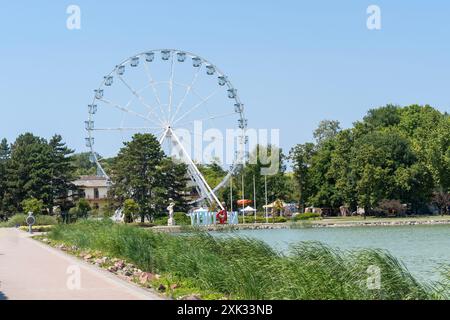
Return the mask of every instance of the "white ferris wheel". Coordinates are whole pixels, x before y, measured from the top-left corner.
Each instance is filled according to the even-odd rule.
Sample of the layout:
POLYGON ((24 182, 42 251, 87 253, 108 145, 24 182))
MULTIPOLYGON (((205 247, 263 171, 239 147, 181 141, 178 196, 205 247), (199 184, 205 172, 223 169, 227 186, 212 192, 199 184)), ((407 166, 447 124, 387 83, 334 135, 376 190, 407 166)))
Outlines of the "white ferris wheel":
MULTIPOLYGON (((91 150, 91 160, 96 163, 99 172, 109 180, 98 155, 108 153, 104 150, 118 149, 136 133, 151 133, 157 137, 162 148, 166 154, 174 156, 172 151, 177 149, 177 156, 187 164, 189 176, 199 195, 191 204, 205 202, 214 203, 223 208, 215 192, 225 186, 240 164, 244 161, 247 139, 245 134, 247 123, 244 113, 244 108, 236 89, 225 74, 216 66, 207 60, 193 53, 172 49, 156 49, 137 54, 117 64, 111 72, 105 76, 96 90, 91 104, 88 105, 88 120, 84 122, 87 133, 86 146, 91 150), (205 134, 207 140, 221 139, 225 140, 225 131, 230 129, 235 132, 234 152, 231 163, 222 163, 227 172, 224 178, 214 186, 210 186, 198 168, 198 163, 204 163, 203 154, 205 134), (206 134, 217 132, 222 134, 206 134), (183 135, 179 132, 189 133, 183 135)), ((231 157, 221 155, 222 160, 231 157)), ((224 146, 229 142, 221 141, 224 146)))

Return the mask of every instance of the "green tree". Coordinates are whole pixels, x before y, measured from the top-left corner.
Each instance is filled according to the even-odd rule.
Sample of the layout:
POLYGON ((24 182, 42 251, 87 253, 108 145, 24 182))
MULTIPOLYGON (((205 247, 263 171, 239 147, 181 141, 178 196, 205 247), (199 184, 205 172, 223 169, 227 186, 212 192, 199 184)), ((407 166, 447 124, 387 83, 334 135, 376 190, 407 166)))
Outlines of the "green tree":
MULTIPOLYGON (((224 179, 227 173, 221 166, 218 159, 214 159, 211 163, 204 164, 200 163, 196 163, 196 165, 199 170, 204 177, 209 186, 213 189, 224 179)), ((226 188, 221 188, 215 195, 220 199, 224 199, 228 206, 229 198, 229 190, 226 190, 226 188)), ((194 190, 194 193, 197 193, 197 190, 194 190)))
POLYGON ((6 216, 6 202, 5 196, 7 191, 6 178, 6 171, 8 162, 10 158, 10 147, 6 139, 2 139, 0 143, 0 221, 6 216))
POLYGON ((343 205, 349 208, 353 211, 357 209, 357 197, 355 192, 356 186, 356 181, 351 168, 350 164, 352 157, 352 152, 354 141, 354 134, 351 129, 341 130, 335 138, 334 148, 331 155, 331 162, 327 174, 335 180, 335 186, 336 198, 340 199, 342 203, 338 205, 343 205))
POLYGON ((299 144, 295 146, 291 149, 289 154, 289 158, 292 164, 296 186, 298 189, 298 203, 300 208, 300 212, 303 212, 307 200, 311 194, 311 185, 309 179, 310 178, 309 171, 312 163, 311 162, 313 156, 315 152, 315 145, 312 143, 306 143, 304 144, 299 144))
MULTIPOLYGON (((98 174, 98 169, 96 163, 93 161, 91 152, 85 152, 81 153, 77 153, 70 156, 71 164, 74 168, 74 174, 73 172, 74 177, 79 177, 85 175, 94 175, 98 174)), ((110 158, 104 158, 96 152, 96 156, 102 167, 109 176, 111 168, 115 159, 114 157, 110 158)))
POLYGON ((134 217, 138 216, 139 214, 140 209, 138 204, 132 199, 126 199, 124 202, 123 208, 124 220, 125 223, 130 223, 134 221, 134 217))
POLYGON ((438 209, 440 214, 443 215, 446 213, 449 213, 450 203, 450 193, 439 191, 440 192, 435 192, 433 196, 432 202, 438 209))
POLYGON ((84 153, 79 153, 71 155, 70 157, 71 163, 74 168, 74 176, 77 177, 84 175, 95 175, 96 173, 96 165, 95 163, 91 161, 91 152, 82 152, 84 153))
POLYGON ((384 199, 397 199, 406 200, 401 196, 399 188, 403 190, 396 180, 400 170, 404 172, 405 168, 409 168, 417 161, 408 141, 395 131, 375 131, 355 141, 355 145, 350 163, 356 183, 356 192, 358 196, 358 202, 367 212, 376 207, 379 202, 384 199))
POLYGON ((77 218, 87 218, 91 210, 91 207, 87 199, 82 198, 78 200, 75 207, 75 211, 77 218))
POLYGON ((424 167, 431 173, 435 191, 450 189, 450 168, 446 155, 450 147, 450 117, 427 105, 423 106, 416 105, 412 105, 400 109, 400 121, 396 129, 403 134, 409 140, 420 165, 424 167))
POLYGON ((314 130, 313 135, 316 142, 319 146, 326 141, 330 139, 333 139, 338 133, 341 130, 339 121, 333 120, 322 120, 319 124, 316 130, 314 130))
POLYGON ((336 210, 341 205, 349 206, 353 211, 358 206, 364 207, 367 212, 377 207, 381 200, 398 200, 407 205, 409 212, 426 212, 433 193, 449 191, 450 163, 450 120, 448 114, 443 114, 429 106, 412 105, 405 107, 388 105, 383 107, 369 110, 363 120, 355 123, 353 128, 340 130, 324 122, 315 133, 317 144, 298 145, 291 150, 290 157, 293 164, 294 173, 303 203, 319 206, 332 207, 336 210))
POLYGON ((51 165, 49 158, 51 151, 45 139, 37 137, 30 133, 25 133, 18 137, 12 146, 10 159, 7 166, 6 173, 6 181, 8 197, 7 198, 7 209, 11 212, 22 211, 21 203, 24 199, 31 198, 35 198, 43 200, 45 205, 48 205, 52 193, 52 189, 50 184, 51 178, 51 165))
MULTIPOLYGON (((163 181, 164 194, 166 195, 166 199, 170 198, 174 201, 176 210, 180 211, 187 212, 188 208, 185 196, 188 191, 187 184, 189 179, 187 175, 187 165, 176 160, 172 160, 171 158, 164 158, 161 163, 161 170, 163 178, 162 183, 163 181)), ((163 212, 164 210, 160 211, 163 212)))
POLYGON ((233 211, 236 211, 238 207, 236 203, 236 201, 240 199, 239 189, 239 185, 240 183, 236 177, 236 175, 231 175, 230 179, 226 185, 218 192, 218 198, 225 202, 227 209, 229 210, 233 209, 233 211), (231 205, 231 200, 233 200, 233 202, 231 205), (231 187, 230 189, 230 185, 231 183, 231 187))
POLYGON ((69 191, 75 192, 77 189, 75 185, 71 182, 75 179, 74 172, 75 168, 72 163, 70 156, 73 152, 73 150, 69 149, 63 141, 61 135, 54 135, 50 140, 48 144, 50 148, 49 161, 51 173, 51 178, 49 182, 51 190, 47 204, 50 212, 52 212, 55 205, 59 205, 63 211, 70 207, 69 195, 69 191))
POLYGON ((146 216, 151 219, 162 209, 167 198, 164 187, 165 185, 161 167, 164 158, 164 154, 156 137, 150 134, 135 134, 130 142, 125 142, 123 147, 121 148, 112 168, 111 177, 114 183, 111 192, 118 200, 122 202, 126 199, 132 199, 139 205, 141 218, 142 223, 146 216))
POLYGON ((389 104, 383 107, 378 108, 374 109, 370 109, 367 114, 363 119, 362 125, 370 131, 376 130, 381 128, 385 128, 398 125, 401 120, 401 107, 389 104))
POLYGON ((70 181, 73 179, 73 168, 68 157, 73 152, 62 141, 61 136, 57 135, 53 136, 49 142, 30 133, 26 133, 19 136, 14 143, 11 148, 10 156, 7 162, 5 175, 6 181, 6 189, 4 197, 4 207, 10 212, 21 211, 21 202, 25 199, 32 198, 41 199, 48 210, 51 214, 54 205, 58 204, 69 208, 68 197, 69 190, 76 189, 70 181))
POLYGON ((227 172, 220 166, 219 161, 218 159, 213 159, 215 160, 210 163, 206 164, 200 164, 198 163, 196 164, 199 170, 202 174, 209 185, 213 188, 219 184, 223 179, 226 176, 227 172))
POLYGON ((261 210, 265 204, 265 180, 267 180, 267 197, 269 203, 279 198, 285 201, 292 201, 291 195, 294 194, 290 189, 289 177, 285 175, 286 171, 286 156, 283 154, 282 149, 272 145, 264 146, 258 144, 251 153, 248 161, 244 167, 237 171, 235 180, 240 192, 238 199, 242 198, 242 176, 244 179, 244 195, 246 199, 252 200, 256 199, 256 209, 261 210), (254 186, 254 180, 255 182, 255 189, 254 186))
POLYGON ((42 200, 39 200, 35 198, 29 198, 31 199, 26 199, 22 201, 21 205, 25 214, 27 214, 31 211, 34 215, 41 214, 44 204, 42 200))
POLYGON ((400 166, 394 173, 394 185, 395 187, 393 196, 396 196, 404 202, 410 205, 410 209, 415 213, 426 212, 429 210, 426 206, 429 202, 432 196, 432 192, 434 188, 433 178, 428 168, 417 162, 407 167, 400 166))
POLYGON ((336 187, 336 177, 330 173, 331 171, 332 158, 336 148, 336 143, 335 139, 330 139, 323 142, 319 147, 319 151, 315 153, 311 159, 311 166, 309 170, 309 182, 311 185, 311 194, 308 200, 309 205, 330 208, 334 208, 338 207, 342 204, 343 200, 336 187))

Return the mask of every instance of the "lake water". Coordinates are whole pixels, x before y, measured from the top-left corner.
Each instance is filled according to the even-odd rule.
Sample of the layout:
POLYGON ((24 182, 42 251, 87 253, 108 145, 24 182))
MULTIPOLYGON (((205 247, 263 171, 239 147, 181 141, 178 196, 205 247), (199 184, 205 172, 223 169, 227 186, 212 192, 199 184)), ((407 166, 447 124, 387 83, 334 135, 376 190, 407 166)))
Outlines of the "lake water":
MULTIPOLYGON (((412 273, 423 280, 438 280, 440 277, 438 269, 443 264, 450 265, 450 225, 422 225, 418 226, 356 227, 314 228, 258 230, 240 230, 231 232, 236 235, 251 237, 265 241, 277 250, 287 251, 290 244, 302 241, 319 241, 333 247, 337 247, 343 250, 361 248, 376 248, 388 250, 392 254, 403 262, 412 273)), ((219 233, 225 236, 230 233, 219 233)))

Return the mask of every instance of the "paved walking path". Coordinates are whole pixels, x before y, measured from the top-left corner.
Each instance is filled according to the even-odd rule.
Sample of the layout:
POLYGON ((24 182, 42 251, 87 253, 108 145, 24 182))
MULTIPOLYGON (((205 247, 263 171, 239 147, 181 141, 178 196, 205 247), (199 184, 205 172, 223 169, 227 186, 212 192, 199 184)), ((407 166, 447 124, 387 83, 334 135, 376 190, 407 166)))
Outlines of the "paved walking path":
POLYGON ((0 299, 24 299, 28 300, 35 299, 43 299, 47 300, 60 299, 67 300, 71 299, 102 300, 109 299, 114 300, 121 299, 125 300, 138 299, 162 299, 158 295, 127 282, 108 272, 32 239, 25 232, 9 228, 0 228, 0 299), (79 288, 77 288, 77 280, 76 275, 79 271, 80 277, 79 288))

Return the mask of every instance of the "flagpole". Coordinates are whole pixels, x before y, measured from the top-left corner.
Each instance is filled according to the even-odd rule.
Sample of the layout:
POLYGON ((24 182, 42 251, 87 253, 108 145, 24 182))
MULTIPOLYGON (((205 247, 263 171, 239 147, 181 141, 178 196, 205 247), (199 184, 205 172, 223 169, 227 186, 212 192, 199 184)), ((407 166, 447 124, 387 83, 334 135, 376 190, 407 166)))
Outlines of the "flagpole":
POLYGON ((256 195, 256 188, 255 179, 255 175, 253 175, 253 184, 254 200, 254 207, 255 211, 254 218, 255 216, 254 223, 256 223, 257 214, 257 210, 256 195))
POLYGON ((268 223, 268 216, 267 212, 268 206, 267 208, 268 203, 267 194, 267 175, 263 176, 265 177, 265 200, 266 204, 265 211, 266 219, 266 223, 268 223))
MULTIPOLYGON (((244 198, 245 200, 244 193, 244 171, 242 171, 242 209, 246 208, 245 207, 245 205, 244 198)), ((243 215, 243 225, 245 222, 245 212, 244 210, 242 211, 243 215)))
POLYGON ((232 181, 233 177, 231 175, 230 180, 230 211, 233 212, 233 196, 232 191, 233 193, 232 185, 232 181))

